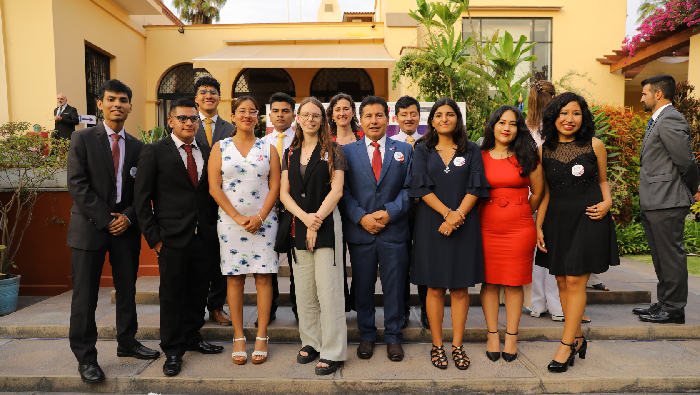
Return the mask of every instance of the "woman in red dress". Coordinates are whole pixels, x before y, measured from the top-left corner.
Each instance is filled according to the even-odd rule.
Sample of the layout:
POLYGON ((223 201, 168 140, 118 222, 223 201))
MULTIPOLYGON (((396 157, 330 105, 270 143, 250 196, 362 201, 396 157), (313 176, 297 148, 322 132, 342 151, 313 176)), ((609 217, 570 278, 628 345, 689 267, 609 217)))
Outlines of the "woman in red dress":
POLYGON ((532 282, 533 250, 536 243, 536 230, 532 215, 539 205, 543 195, 544 185, 542 169, 538 161, 536 144, 526 125, 524 117, 516 107, 502 106, 493 113, 486 125, 481 150, 487 180, 489 184, 489 198, 483 199, 479 210, 483 245, 485 280, 481 287, 481 300, 488 330, 487 357, 496 362, 501 356, 498 331, 499 293, 501 285, 505 287, 505 300, 507 321, 505 343, 502 355, 507 362, 517 359, 517 337, 524 296, 523 286, 532 282))

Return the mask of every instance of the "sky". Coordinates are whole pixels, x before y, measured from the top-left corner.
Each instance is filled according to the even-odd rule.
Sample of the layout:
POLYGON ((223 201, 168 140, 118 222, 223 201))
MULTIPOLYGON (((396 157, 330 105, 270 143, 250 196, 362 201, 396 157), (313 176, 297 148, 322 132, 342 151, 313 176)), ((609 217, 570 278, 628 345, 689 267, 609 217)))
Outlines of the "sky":
MULTIPOLYGON (((226 24, 251 23, 268 23, 293 22, 315 22, 317 18, 317 12, 322 0, 229 0, 220 12, 221 20, 217 23, 226 24)), ((343 12, 369 12, 373 11, 375 0, 337 0, 343 12)), ((642 0, 627 0, 626 36, 631 36, 636 34, 637 9, 642 0)), ((177 15, 175 8, 172 4, 172 0, 164 0, 165 4, 177 15)))

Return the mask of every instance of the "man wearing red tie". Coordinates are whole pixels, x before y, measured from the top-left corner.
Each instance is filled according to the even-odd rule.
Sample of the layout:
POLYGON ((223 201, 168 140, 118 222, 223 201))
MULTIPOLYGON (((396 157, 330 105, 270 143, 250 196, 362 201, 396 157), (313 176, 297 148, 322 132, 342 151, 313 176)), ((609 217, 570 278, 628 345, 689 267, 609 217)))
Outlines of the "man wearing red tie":
POLYGON ((206 303, 211 271, 218 269, 219 249, 216 229, 217 205, 209 193, 207 167, 210 149, 195 139, 199 123, 196 103, 189 99, 177 99, 171 105, 168 123, 172 130, 171 137, 144 146, 139 157, 134 197, 136 210, 145 239, 158 257, 160 276, 160 326, 161 348, 166 355, 163 371, 166 376, 176 376, 181 370, 182 357, 186 351, 195 351, 205 354, 222 353, 223 347, 210 344, 204 341, 199 331, 204 324, 204 308, 206 303))

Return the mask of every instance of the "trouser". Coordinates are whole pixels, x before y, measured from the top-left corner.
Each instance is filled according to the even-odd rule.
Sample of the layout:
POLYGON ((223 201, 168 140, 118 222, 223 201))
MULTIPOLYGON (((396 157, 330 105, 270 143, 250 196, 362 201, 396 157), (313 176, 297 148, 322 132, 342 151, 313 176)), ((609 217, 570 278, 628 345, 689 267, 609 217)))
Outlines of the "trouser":
POLYGON ((161 348, 166 356, 183 356, 188 348, 195 346, 204 339, 199 332, 204 323, 204 310, 206 303, 211 270, 219 270, 218 250, 214 253, 212 248, 206 244, 200 233, 193 235, 189 243, 182 249, 162 247, 158 259, 160 275, 159 295, 160 299, 160 324, 161 348))
POLYGON ((97 351, 95 347, 98 333, 95 318, 101 276, 106 255, 108 251, 116 295, 116 318, 117 340, 120 347, 131 348, 136 347, 140 343, 134 338, 138 328, 135 298, 136 288, 135 284, 137 275, 140 251, 129 248, 129 244, 124 236, 109 236, 105 246, 96 250, 83 250, 71 247, 71 269, 73 292, 72 296, 69 335, 70 347, 79 363, 84 364, 97 362, 97 351))
POLYGON ((344 308, 345 304, 342 283, 343 277, 342 272, 343 268, 334 261, 334 248, 319 248, 312 251, 295 249, 294 269, 298 286, 297 293, 297 306, 299 318, 299 331, 303 346, 310 346, 320 352, 320 357, 332 361, 345 361, 347 357, 347 326, 344 308))
POLYGON ((687 302, 688 294, 688 275, 686 251, 683 240, 685 218, 689 211, 689 206, 655 210, 642 210, 641 217, 658 281, 657 288, 657 298, 663 310, 671 314, 677 314, 684 313, 684 308, 687 302))
MULTIPOLYGON (((410 306, 409 304, 411 292, 410 285, 410 263, 409 263, 404 287, 404 314, 408 314, 410 310, 410 306)), ((427 291, 428 287, 424 285, 417 285, 420 305, 422 314, 425 314, 427 291)), ((412 238, 407 243, 407 249, 409 262, 413 248, 413 239, 415 222, 415 218, 409 218, 408 222, 409 224, 409 232, 412 238)))
POLYGON ((404 291, 405 279, 408 269, 408 259, 406 243, 389 243, 377 237, 371 244, 356 244, 348 243, 353 271, 353 281, 355 292, 355 304, 361 340, 376 341, 375 306, 375 286, 377 279, 377 269, 379 268, 380 277, 384 302, 384 342, 389 343, 401 343, 402 339, 401 325, 403 320, 404 308, 404 291))
POLYGON ((227 276, 222 274, 220 270, 212 270, 210 280, 209 290, 206 307, 210 313, 216 310, 223 309, 224 303, 226 302, 227 292, 227 276))
POLYGON ((563 316, 563 312, 561 304, 557 282, 555 276, 550 274, 548 269, 533 264, 533 269, 531 293, 531 303, 530 310, 537 313, 543 313, 548 310, 551 315, 563 316))

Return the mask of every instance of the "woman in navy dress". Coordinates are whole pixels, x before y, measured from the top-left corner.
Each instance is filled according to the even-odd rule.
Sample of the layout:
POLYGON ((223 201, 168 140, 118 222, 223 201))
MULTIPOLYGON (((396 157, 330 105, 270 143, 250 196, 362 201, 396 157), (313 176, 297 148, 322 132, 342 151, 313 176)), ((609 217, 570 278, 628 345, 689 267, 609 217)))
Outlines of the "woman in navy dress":
POLYGON ((414 250, 410 270, 412 284, 428 286, 426 306, 433 342, 431 353, 431 362, 440 369, 446 369, 448 365, 442 341, 442 325, 446 290, 450 289, 453 330, 452 356, 457 368, 465 371, 470 363, 463 349, 462 340, 469 307, 468 287, 483 282, 484 277, 481 233, 476 205, 479 197, 488 197, 488 184, 485 177, 480 148, 468 139, 462 115, 456 103, 451 98, 444 98, 437 101, 431 109, 428 120, 428 131, 416 144, 412 167, 413 176, 410 185, 410 197, 421 198, 416 215, 414 250))

